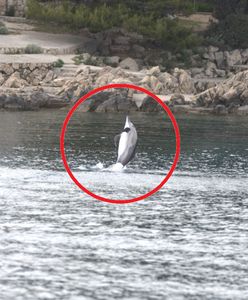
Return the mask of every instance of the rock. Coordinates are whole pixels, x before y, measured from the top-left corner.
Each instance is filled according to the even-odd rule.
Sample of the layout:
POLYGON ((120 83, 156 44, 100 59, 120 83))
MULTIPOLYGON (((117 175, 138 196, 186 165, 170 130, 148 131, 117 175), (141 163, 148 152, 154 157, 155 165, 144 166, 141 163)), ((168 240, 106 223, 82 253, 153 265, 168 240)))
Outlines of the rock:
POLYGON ((194 83, 191 77, 185 70, 181 69, 175 68, 173 74, 176 78, 177 78, 180 92, 183 93, 190 94, 194 92, 194 83))
POLYGON ((5 78, 1 72, 0 74, 0 86, 4 83, 5 79, 5 78))
POLYGON ((154 66, 156 67, 153 67, 149 70, 147 72, 148 75, 157 76, 159 76, 161 72, 159 66, 154 66))
POLYGON ((219 77, 223 77, 221 78, 226 77, 226 71, 224 70, 216 69, 214 70, 215 74, 219 77))
POLYGON ((232 67, 237 64, 242 64, 242 57, 240 52, 237 48, 236 50, 230 52, 226 51, 225 51, 224 55, 225 55, 226 64, 228 68, 232 67))
POLYGON ((215 60, 217 65, 219 69, 223 69, 225 67, 224 60, 224 55, 222 51, 218 51, 220 52, 215 52, 215 60))
POLYGON ((101 41, 102 40, 96 39, 88 39, 85 43, 84 41, 83 50, 86 52, 88 52, 92 54, 96 53, 99 47, 100 47, 101 41))
POLYGON ((247 64, 248 62, 248 49, 246 49, 241 52, 242 58, 242 64, 247 64))
POLYGON ((218 51, 220 49, 218 47, 210 46, 209 46, 208 51, 210 53, 214 53, 218 51))
POLYGON ((226 107, 224 106, 226 105, 216 105, 213 112, 218 115, 227 115, 228 113, 228 111, 226 107))
POLYGON ((132 49, 134 53, 134 56, 138 58, 144 58, 145 54, 146 51, 144 47, 136 44, 132 46, 132 49))
POLYGON ((237 113, 237 110, 240 106, 236 104, 232 103, 231 103, 227 109, 228 111, 228 113, 232 114, 233 113, 237 113))
POLYGON ((14 71, 14 70, 11 64, 2 63, 1 65, 0 63, 0 72, 6 74, 6 75, 10 75, 15 72, 14 71))
MULTIPOLYGON (((81 112, 91 112, 95 111, 98 107, 99 105, 103 104, 103 102, 108 100, 110 95, 110 93, 108 92, 102 92, 97 94, 96 94, 88 99, 82 103, 80 105, 77 110, 81 112)), ((81 93, 80 98, 85 94, 89 91, 86 91, 81 93)))
POLYGON ((143 102, 147 96, 147 95, 143 93, 137 94, 139 93, 134 93, 132 97, 132 101, 135 102, 136 106, 139 108, 140 108, 143 102))
POLYGON ((105 101, 97 107, 95 111, 98 112, 116 112, 118 111, 117 106, 117 100, 112 98, 112 99, 107 100, 105 101))
POLYGON ((171 107, 171 111, 174 113, 188 113, 192 110, 192 106, 188 105, 173 105, 175 106, 171 107))
POLYGON ((240 97, 242 105, 248 105, 248 88, 247 89, 243 89, 245 90, 240 94, 240 97))
POLYGON ((202 76, 202 74, 204 70, 203 68, 193 68, 190 70, 193 77, 195 77, 195 76, 200 74, 201 78, 202 76))
POLYGON ((0 95, 0 109, 4 108, 5 102, 7 97, 5 96, 7 95, 1 94, 0 95))
POLYGON ((137 107, 135 103, 125 96, 125 92, 124 94, 117 94, 115 93, 111 94, 109 93, 109 99, 105 101, 98 106, 95 111, 98 112, 126 112, 137 111, 137 107))
POLYGON ((25 80, 21 78, 19 72, 16 72, 14 73, 7 79, 3 85, 4 87, 13 88, 19 88, 27 86, 28 84, 25 80))
POLYGON ((180 94, 176 94, 172 95, 170 99, 170 103, 174 106, 175 105, 185 105, 186 103, 184 95, 180 94))
POLYGON ((244 105, 246 106, 242 106, 237 109, 237 114, 241 116, 248 115, 248 105, 244 105))
POLYGON ((139 67, 137 63, 134 59, 130 58, 125 58, 127 59, 122 60, 119 65, 121 68, 126 69, 133 71, 138 71, 139 69, 139 67))
POLYGON ((118 36, 114 39, 114 43, 118 45, 128 45, 130 41, 130 37, 126 36, 118 36))
POLYGON ((154 76, 151 76, 150 79, 150 85, 153 92, 153 93, 158 94, 162 92, 163 91, 163 87, 162 83, 154 76))
POLYGON ((105 60, 106 64, 114 67, 117 67, 119 63, 120 59, 120 57, 118 56, 109 56, 111 57, 106 57, 105 60))
POLYGON ((67 80, 65 78, 61 77, 57 78, 55 78, 52 83, 53 86, 57 87, 61 87, 65 84, 67 80))
POLYGON ((210 77, 214 77, 213 74, 215 73, 216 67, 215 63, 209 61, 206 66, 206 68, 205 72, 206 76, 210 77))
POLYGON ((25 104, 24 99, 20 96, 18 96, 14 94, 12 95, 7 97, 5 101, 4 108, 8 110, 24 110, 25 106, 25 104))
POLYGON ((111 45, 109 48, 111 54, 119 54, 117 55, 121 54, 125 55, 130 50, 130 46, 128 45, 111 45))
POLYGON ((47 83, 51 82, 54 78, 55 75, 53 71, 51 70, 49 70, 46 75, 44 79, 43 78, 43 82, 47 83))
POLYGON ((162 108, 159 103, 158 103, 152 98, 148 96, 143 100, 143 102, 140 107, 140 111, 147 112, 157 112, 162 110, 162 108))
MULTIPOLYGON (((215 87, 209 89, 201 93, 196 95, 196 103, 198 106, 211 107, 209 106, 215 107, 218 105, 223 105, 227 108, 229 107, 233 107, 233 105, 244 105, 246 100, 248 99, 248 88, 247 84, 248 78, 248 70, 238 73, 232 77, 220 83, 215 87)), ((217 114, 220 110, 220 113, 226 113, 221 107, 217 109, 217 114)))

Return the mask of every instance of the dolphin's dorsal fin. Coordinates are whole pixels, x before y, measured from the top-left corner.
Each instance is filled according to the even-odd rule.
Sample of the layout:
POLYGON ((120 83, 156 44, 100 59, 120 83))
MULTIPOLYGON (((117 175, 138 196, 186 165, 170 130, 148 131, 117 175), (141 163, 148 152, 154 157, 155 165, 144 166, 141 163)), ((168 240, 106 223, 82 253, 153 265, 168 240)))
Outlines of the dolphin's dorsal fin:
POLYGON ((121 135, 122 134, 119 134, 114 137, 114 141, 115 147, 118 147, 119 142, 121 135))

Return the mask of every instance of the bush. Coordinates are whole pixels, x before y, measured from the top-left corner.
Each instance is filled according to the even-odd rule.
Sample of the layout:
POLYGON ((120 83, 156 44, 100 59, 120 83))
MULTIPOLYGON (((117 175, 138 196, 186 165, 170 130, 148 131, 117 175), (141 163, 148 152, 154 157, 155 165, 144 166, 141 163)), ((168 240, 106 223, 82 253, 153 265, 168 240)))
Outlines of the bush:
MULTIPOLYGON (((102 4, 91 7, 82 4, 73 7, 65 1, 61 4, 56 5, 51 3, 41 5, 37 0, 28 0, 27 8, 27 17, 32 18, 46 22, 56 22, 57 24, 66 25, 72 29, 78 29, 86 26, 92 32, 97 32, 113 28, 114 27, 122 27, 129 31, 138 33, 152 39, 157 44, 167 49, 178 49, 198 46, 199 40, 195 34, 192 34, 192 29, 184 26, 176 19, 172 20, 166 17, 156 17, 156 13, 144 14, 130 9, 123 4, 109 6, 105 4, 102 4)), ((153 2, 149 2, 150 6, 153 2)))
POLYGON ((26 46, 24 50, 25 53, 28 54, 38 54, 43 53, 43 52, 42 48, 34 44, 30 44, 26 46))
POLYGON ((8 34, 8 30, 4 23, 2 22, 0 22, 0 34, 8 34))
POLYGON ((247 32, 248 24, 248 14, 230 14, 223 20, 222 20, 217 24, 213 24, 210 28, 208 32, 207 40, 211 42, 215 41, 223 45, 228 45, 232 48, 248 48, 248 36, 247 32))
POLYGON ((60 59, 58 59, 58 60, 54 62, 53 66, 57 68, 62 68, 64 64, 64 61, 60 59))

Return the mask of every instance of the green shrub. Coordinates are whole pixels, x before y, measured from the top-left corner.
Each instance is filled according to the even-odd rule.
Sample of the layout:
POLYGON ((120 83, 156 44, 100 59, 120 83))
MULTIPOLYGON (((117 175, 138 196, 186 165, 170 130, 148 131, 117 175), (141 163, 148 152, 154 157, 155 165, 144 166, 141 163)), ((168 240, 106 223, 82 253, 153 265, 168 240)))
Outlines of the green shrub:
POLYGON ((55 61, 53 65, 54 67, 58 68, 62 68, 64 64, 64 61, 60 59, 59 59, 55 61))
MULTIPOLYGON (((46 22, 56 22, 57 24, 66 25, 70 28, 75 29, 86 27, 92 32, 97 32, 113 28, 114 27, 120 27, 132 32, 136 32, 154 40, 155 43, 167 49, 177 50, 183 48, 190 48, 198 45, 200 40, 196 35, 192 33, 192 28, 186 27, 177 19, 172 20, 166 17, 156 17, 156 13, 144 14, 130 9, 123 4, 109 6, 105 4, 96 5, 91 7, 82 4, 76 6, 68 5, 67 1, 56 5, 52 3, 41 4, 36 0, 28 0, 27 8, 27 17, 32 18, 46 22)), ((174 5, 179 0, 173 0, 174 5)), ((151 5, 152 1, 149 1, 149 5, 151 5)), ((163 5, 162 1, 159 5, 163 5)))
POLYGON ((206 40, 210 43, 214 44, 221 47, 221 46, 228 45, 232 48, 248 48, 248 36, 247 32, 248 24, 248 14, 232 14, 229 15, 218 23, 211 26, 208 32, 208 35, 206 40))
POLYGON ((34 44, 30 44, 26 46, 24 50, 25 53, 28 54, 38 54, 43 53, 43 52, 42 48, 34 44))
POLYGON ((0 22, 0 34, 8 34, 9 33, 7 28, 3 22, 0 22))

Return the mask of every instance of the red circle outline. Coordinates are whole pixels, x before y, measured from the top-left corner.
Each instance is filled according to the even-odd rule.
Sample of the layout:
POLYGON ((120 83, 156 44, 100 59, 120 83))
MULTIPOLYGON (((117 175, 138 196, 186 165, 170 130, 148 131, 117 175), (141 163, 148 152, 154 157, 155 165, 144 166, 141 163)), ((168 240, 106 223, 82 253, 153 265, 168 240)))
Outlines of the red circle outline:
POLYGON ((172 175, 175 169, 179 159, 180 153, 180 133, 178 125, 176 120, 173 114, 167 105, 157 96, 148 90, 142 87, 137 86, 132 84, 108 84, 95 89, 89 92, 78 100, 73 106, 68 113, 65 119, 61 130, 60 141, 60 148, 62 160, 65 168, 67 172, 76 185, 83 191, 92 197, 98 200, 114 204, 123 204, 130 203, 142 200, 150 196, 159 191, 172 175), (145 93, 151 97, 161 105, 168 115, 173 125, 176 138, 176 149, 173 163, 169 171, 165 177, 160 184, 150 191, 138 197, 129 199, 122 199, 124 200, 116 199, 111 199, 100 196, 95 194, 83 186, 76 178, 73 174, 67 162, 64 145, 64 140, 67 126, 73 114, 80 104, 93 95, 97 93, 112 88, 124 88, 133 89, 145 93))

